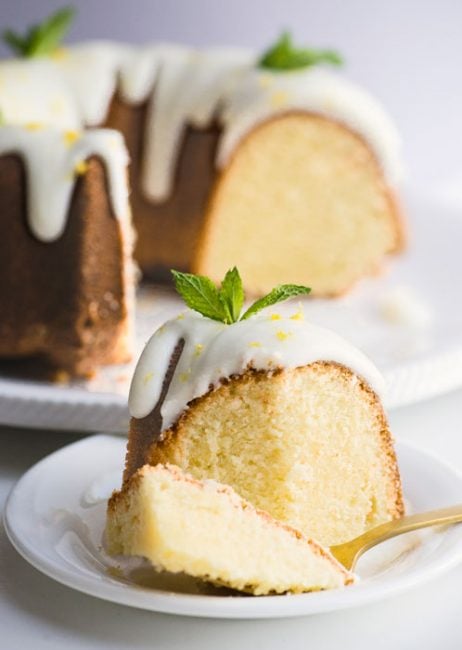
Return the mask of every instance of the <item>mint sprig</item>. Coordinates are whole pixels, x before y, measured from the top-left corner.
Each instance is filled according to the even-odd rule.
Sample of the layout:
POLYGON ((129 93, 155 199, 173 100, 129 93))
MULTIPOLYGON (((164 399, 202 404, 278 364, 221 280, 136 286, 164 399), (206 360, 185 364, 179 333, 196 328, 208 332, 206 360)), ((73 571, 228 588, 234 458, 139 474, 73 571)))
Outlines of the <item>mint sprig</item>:
POLYGON ((41 23, 30 27, 23 36, 12 30, 5 30, 3 33, 3 40, 12 50, 16 55, 28 58, 49 55, 58 47, 66 34, 75 15, 75 10, 71 7, 66 7, 57 11, 41 23))
POLYGON ((248 319, 263 309, 270 306, 293 297, 310 293, 311 289, 304 286, 288 284, 280 285, 275 288, 268 294, 255 302, 241 315, 245 297, 241 278, 238 269, 235 267, 227 272, 220 288, 216 287, 214 283, 207 277, 172 270, 176 290, 181 295, 187 306, 205 316, 214 320, 229 324, 248 319))
POLYGON ((176 290, 183 298, 188 307, 211 319, 225 322, 225 313, 223 303, 219 291, 212 281, 207 277, 171 270, 174 279, 176 290))
POLYGON ((280 285, 273 289, 270 293, 253 303, 245 312, 239 320, 245 320, 257 313, 261 310, 265 308, 293 297, 310 293, 311 289, 304 286, 286 284, 284 285, 280 285))
POLYGON ((333 65, 342 65, 343 60, 339 53, 331 49, 323 50, 308 48, 299 48, 294 46, 290 32, 283 32, 275 44, 265 52, 258 62, 258 67, 278 71, 288 71, 308 67, 322 63, 327 63, 333 65))
POLYGON ((235 267, 226 273, 225 277, 221 285, 221 289, 220 293, 221 299, 227 313, 229 324, 239 320, 240 315, 244 302, 245 297, 241 278, 238 269, 235 267))

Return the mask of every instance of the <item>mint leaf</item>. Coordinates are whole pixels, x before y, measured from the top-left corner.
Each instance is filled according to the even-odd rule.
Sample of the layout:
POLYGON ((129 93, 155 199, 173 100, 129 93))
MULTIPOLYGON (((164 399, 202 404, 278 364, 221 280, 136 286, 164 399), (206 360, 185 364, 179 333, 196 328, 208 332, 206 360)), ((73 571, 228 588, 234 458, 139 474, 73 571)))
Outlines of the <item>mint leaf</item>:
POLYGON ((238 269, 235 267, 227 272, 221 286, 221 290, 220 295, 228 316, 227 322, 232 323, 238 321, 244 302, 244 291, 241 278, 238 269))
POLYGON ((29 31, 29 43, 27 51, 27 56, 31 57, 49 54, 57 48, 63 39, 69 28, 75 14, 75 9, 68 7, 58 11, 42 23, 29 31))
POLYGON ((224 307, 219 291, 212 281, 207 277, 171 270, 174 280, 177 292, 181 295, 187 306, 194 310, 211 319, 223 322, 227 322, 227 313, 224 307))
POLYGON ((26 43, 24 39, 17 34, 11 30, 4 30, 2 37, 4 41, 16 55, 25 56, 26 47, 26 43))
POLYGON ((335 50, 322 50, 303 48, 298 48, 293 45, 292 38, 289 32, 283 32, 275 44, 263 54, 258 63, 258 67, 268 69, 279 71, 285 71, 299 69, 312 66, 321 63, 328 63, 332 65, 341 65, 343 61, 340 55, 335 50))
POLYGON ((240 320, 245 320, 267 307, 296 296, 310 293, 311 289, 304 286, 285 284, 286 285, 281 285, 272 290, 270 293, 253 303, 242 316, 240 320))
POLYGON ((244 292, 241 278, 238 270, 236 266, 227 272, 221 284, 221 289, 217 288, 213 282, 207 277, 171 270, 177 292, 181 295, 188 307, 200 313, 204 316, 226 324, 230 324, 247 319, 267 307, 295 296, 310 293, 311 289, 303 286, 288 284, 278 286, 267 295, 253 303, 241 317, 241 313, 244 302, 244 292))
POLYGON ((75 10, 71 7, 67 7, 59 10, 43 22, 28 29, 27 33, 23 36, 16 33, 11 30, 6 30, 3 34, 3 40, 8 44, 15 54, 25 57, 33 57, 51 54, 59 45, 67 32, 75 14, 75 10))

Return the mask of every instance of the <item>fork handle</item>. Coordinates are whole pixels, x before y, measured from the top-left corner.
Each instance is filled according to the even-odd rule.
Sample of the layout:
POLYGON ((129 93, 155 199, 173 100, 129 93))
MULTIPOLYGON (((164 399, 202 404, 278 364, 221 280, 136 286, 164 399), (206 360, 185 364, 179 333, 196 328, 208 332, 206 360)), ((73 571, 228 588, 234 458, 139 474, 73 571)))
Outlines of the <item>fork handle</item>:
POLYGON ((384 523, 367 531, 349 542, 331 547, 331 551, 338 560, 348 569, 353 569, 357 560, 365 551, 382 542, 402 534, 431 526, 435 526, 453 524, 462 522, 462 504, 454 506, 402 517, 402 518, 384 523))
POLYGON ((412 515, 405 516, 399 519, 384 523, 367 531, 356 539, 357 544, 364 552, 379 543, 405 533, 432 526, 453 524, 462 522, 462 504, 459 505, 412 515))

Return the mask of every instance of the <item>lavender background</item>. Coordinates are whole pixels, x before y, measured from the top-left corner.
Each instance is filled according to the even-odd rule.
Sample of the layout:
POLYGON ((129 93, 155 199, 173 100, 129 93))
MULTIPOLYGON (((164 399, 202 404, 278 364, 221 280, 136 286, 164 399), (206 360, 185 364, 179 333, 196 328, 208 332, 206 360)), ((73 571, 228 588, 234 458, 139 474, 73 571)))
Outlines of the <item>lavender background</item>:
MULTIPOLYGON (((261 51, 273 41, 283 27, 290 29, 300 44, 336 47, 344 56, 347 63, 345 71, 348 77, 363 84, 382 100, 397 123, 403 136, 409 183, 417 186, 436 187, 452 178, 462 177, 462 1, 452 0, 226 0, 74 0, 78 13, 68 41, 105 38, 133 42, 164 40, 197 45, 223 44, 252 46, 261 51)), ((65 0, 0 0, 0 28, 10 27, 20 30, 65 4, 65 0)), ((0 55, 5 55, 7 50, 0 45, 0 55)))

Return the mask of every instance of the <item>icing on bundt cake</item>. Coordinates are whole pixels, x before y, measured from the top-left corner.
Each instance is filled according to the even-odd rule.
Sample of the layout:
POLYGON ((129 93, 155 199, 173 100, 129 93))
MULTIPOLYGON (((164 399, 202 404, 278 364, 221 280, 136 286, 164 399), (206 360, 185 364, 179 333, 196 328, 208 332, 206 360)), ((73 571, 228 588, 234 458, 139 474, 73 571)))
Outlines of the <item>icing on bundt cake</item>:
POLYGON ((94 129, 90 131, 60 130, 51 127, 33 123, 29 123, 26 127, 14 125, 4 125, 0 130, 0 157, 13 154, 19 156, 23 164, 27 182, 27 195, 28 199, 27 216, 28 224, 32 234, 42 242, 54 241, 62 235, 65 229, 67 216, 76 179, 86 173, 88 168, 86 161, 91 157, 97 157, 104 163, 108 193, 111 209, 115 217, 120 220, 128 221, 128 189, 126 179, 126 168, 128 164, 128 156, 121 134, 113 130, 105 129, 94 129))
POLYGON ((127 154, 120 132, 102 129, 88 131, 64 130, 31 123, 26 126, 6 125, 0 128, 0 222, 3 235, 0 239, 0 356, 7 359, 32 358, 46 361, 45 367, 72 375, 89 375, 101 364, 126 362, 131 358, 133 339, 134 280, 132 258, 133 236, 127 200, 128 192, 126 177, 127 154))
MULTIPOLYGON (((209 274, 217 280, 230 265, 238 264, 245 273, 248 292, 259 295, 281 281, 311 282, 318 295, 335 295, 348 289, 356 280, 378 269, 387 255, 402 245, 402 232, 393 190, 401 172, 400 140, 394 126, 379 104, 364 91, 315 62, 335 63, 335 56, 302 56, 285 35, 269 55, 259 59, 253 52, 230 48, 195 49, 164 44, 135 47, 107 42, 94 42, 51 51, 49 56, 0 62, 0 110, 4 124, 51 125, 64 131, 99 126, 114 128, 124 135, 130 155, 131 202, 137 233, 136 257, 146 274, 159 278, 171 266, 209 274)), ((39 176, 22 187, 23 199, 39 181, 39 176)), ((44 145, 39 164, 46 168, 49 155, 44 145)), ((0 130, 0 148, 12 135, 0 130)), ((63 192, 60 181, 56 180, 56 192, 63 192)))
MULTIPOLYGON (((378 371, 363 354, 334 333, 306 321, 302 309, 291 313, 258 310, 291 295, 280 287, 240 316, 243 296, 236 269, 227 274, 220 294, 208 280, 176 273, 176 281, 189 306, 208 314, 209 318, 188 311, 161 327, 148 342, 138 363, 132 383, 129 404, 132 416, 126 461, 125 482, 143 465, 173 464, 200 480, 211 479, 232 486, 242 498, 325 545, 340 544, 383 522, 403 515, 400 481, 391 436, 379 397, 382 383, 378 371), (235 306, 226 308, 220 317, 220 303, 235 306)), ((292 287, 292 296, 302 292, 303 287, 292 287)))
POLYGON ((109 502, 106 535, 107 549, 112 554, 134 555, 146 557, 158 569, 176 573, 181 572, 213 582, 257 595, 272 593, 295 593, 341 587, 353 582, 354 578, 328 551, 296 530, 276 521, 241 498, 229 487, 210 481, 198 481, 174 466, 158 465, 154 467, 146 466, 136 472, 123 491, 113 495, 109 502))

